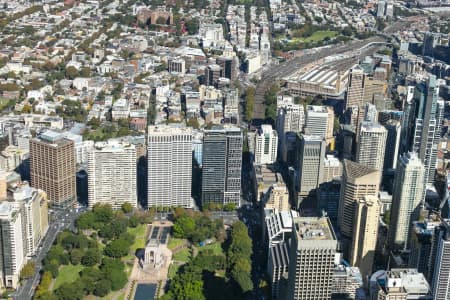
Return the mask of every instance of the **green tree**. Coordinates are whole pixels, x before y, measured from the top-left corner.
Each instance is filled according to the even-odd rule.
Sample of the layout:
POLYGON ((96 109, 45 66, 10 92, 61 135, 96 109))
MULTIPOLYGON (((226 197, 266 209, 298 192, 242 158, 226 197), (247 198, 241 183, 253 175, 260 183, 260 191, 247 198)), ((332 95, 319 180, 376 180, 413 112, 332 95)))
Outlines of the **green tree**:
POLYGON ((130 244, 126 240, 122 239, 118 239, 108 243, 104 249, 105 256, 106 255, 110 257, 117 258, 118 258, 122 257, 128 254, 128 252, 130 244))
POLYGON ((194 232, 196 228, 195 221, 192 217, 187 216, 183 216, 175 220, 173 228, 174 237, 179 238, 188 238, 194 232))
POLYGON ((83 289, 82 289, 80 280, 73 283, 63 283, 55 292, 56 297, 60 300, 79 300, 83 299, 84 295, 83 289))
POLYGON ((95 215, 92 213, 94 212, 86 212, 79 216, 76 221, 76 227, 81 230, 88 229, 93 227, 95 222, 95 215))
POLYGON ((76 77, 78 76, 78 71, 75 67, 71 66, 70 66, 66 68, 65 73, 65 74, 67 78, 72 80, 76 77))
POLYGON ((247 122, 251 121, 253 117, 253 112, 255 100, 255 96, 256 90, 252 87, 251 87, 247 89, 246 97, 245 98, 246 102, 245 111, 245 118, 247 122))
POLYGON ((96 283, 94 291, 94 295, 95 295, 99 297, 103 297, 107 295, 110 292, 111 288, 111 283, 110 281, 106 279, 102 279, 96 283))
POLYGON ((73 249, 70 253, 70 260, 73 265, 78 265, 80 263, 83 256, 83 251, 79 249, 73 249))
POLYGON ((251 272, 252 241, 248 235, 248 230, 244 223, 240 221, 233 223, 231 234, 231 242, 228 251, 228 263, 231 277, 238 283, 244 293, 253 289, 253 284, 250 276, 251 272))
POLYGON ((114 216, 113 211, 111 205, 107 205, 95 204, 93 208, 93 212, 95 217, 95 221, 98 222, 100 222, 104 224, 110 222, 113 218, 114 216))
POLYGON ((85 253, 85 254, 81 259, 81 263, 85 266, 93 266, 96 264, 100 263, 101 259, 101 254, 98 249, 88 249, 85 253))
POLYGON ((124 204, 123 203, 121 208, 124 213, 131 213, 133 211, 133 207, 130 203, 126 202, 124 204))
POLYGON ((192 127, 195 129, 197 129, 201 126, 200 125, 197 118, 189 118, 187 122, 187 126, 192 127))
POLYGON ((80 76, 83 77, 87 78, 91 77, 91 71, 89 67, 83 67, 80 71, 80 76))
POLYGON ((34 261, 28 261, 23 267, 20 273, 20 278, 21 280, 30 278, 34 275, 36 267, 36 265, 34 261))

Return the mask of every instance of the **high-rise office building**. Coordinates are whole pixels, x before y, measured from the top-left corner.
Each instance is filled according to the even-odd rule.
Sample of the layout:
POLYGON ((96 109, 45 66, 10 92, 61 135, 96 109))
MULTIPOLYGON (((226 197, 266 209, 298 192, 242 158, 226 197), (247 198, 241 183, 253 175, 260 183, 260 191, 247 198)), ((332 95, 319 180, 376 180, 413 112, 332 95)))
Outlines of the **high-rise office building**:
POLYGON ((298 174, 298 191, 300 196, 308 196, 310 192, 317 189, 323 177, 323 163, 325 156, 325 147, 326 149, 324 138, 321 136, 301 135, 300 140, 299 153, 298 168, 297 166, 298 174))
POLYGON ((148 207, 172 207, 176 206, 183 207, 192 207, 191 193, 192 177, 192 160, 193 136, 191 128, 165 125, 148 126, 148 152, 147 156, 148 174, 148 192, 147 203, 148 207))
POLYGON ((401 248, 405 248, 409 247, 409 240, 413 222, 417 220, 419 216, 422 200, 424 196, 424 175, 425 171, 422 163, 416 153, 409 152, 402 155, 399 158, 394 181, 393 196, 391 212, 391 217, 389 231, 389 245, 391 249, 401 248))
POLYGON ((400 147, 401 127, 400 121, 390 119, 385 125, 384 125, 387 131, 387 135, 386 142, 384 158, 384 169, 395 169, 397 165, 397 162, 399 154, 400 147))
POLYGON ((368 195, 362 200, 360 200, 356 203, 352 242, 350 250, 350 264, 353 266, 359 267, 361 273, 364 279, 372 274, 372 270, 377 240, 379 218, 380 216, 380 202, 377 196, 368 195))
POLYGON ((4 201, 0 203, 0 229, 1 233, 0 240, 0 250, 1 258, 0 262, 1 286, 5 288, 16 288, 19 282, 19 278, 20 272, 26 260, 25 255, 25 247, 23 230, 24 228, 22 212, 19 206, 13 203, 4 201))
POLYGON ((303 131, 303 128, 305 124, 305 116, 304 109, 302 105, 290 104, 284 104, 279 107, 277 112, 276 127, 278 133, 279 145, 279 152, 280 157, 284 162, 288 161, 288 147, 287 134, 290 133, 297 134, 303 131))
POLYGON ((441 122, 443 118, 444 104, 442 100, 438 100, 438 93, 439 89, 436 83, 436 77, 431 74, 427 82, 423 82, 417 85, 415 91, 415 117, 414 132, 411 140, 410 141, 412 145, 412 151, 417 153, 419 158, 422 160, 425 168, 425 183, 430 183, 434 182, 438 145, 440 137, 441 122))
POLYGON ((348 160, 344 160, 343 166, 343 174, 341 186, 340 200, 338 214, 338 225, 344 238, 351 240, 354 235, 353 228, 356 204, 366 196, 377 196, 379 191, 379 185, 380 171, 373 169, 361 164, 348 160))
POLYGON ((202 197, 202 204, 212 203, 240 205, 241 182, 243 137, 240 129, 236 127, 225 126, 223 127, 217 127, 210 130, 206 130, 204 134, 203 151, 202 197))
POLYGON ((334 112, 331 107, 323 106, 308 105, 306 108, 306 122, 304 130, 306 135, 314 135, 321 136, 326 139, 329 139, 333 137, 334 116, 334 112))
POLYGON ((49 200, 54 206, 63 207, 73 205, 76 200, 76 164, 74 142, 64 138, 62 134, 54 131, 47 131, 38 137, 31 139, 30 143, 31 173, 31 183, 33 187, 40 189, 46 192, 49 200))
POLYGON ((287 295, 286 299, 293 300, 319 299, 324 300, 331 299, 335 256, 337 245, 337 241, 331 223, 328 218, 322 217, 320 218, 308 217, 293 218, 293 236, 291 242, 289 260, 289 269, 287 295))
POLYGON ((345 111, 353 107, 359 107, 363 105, 364 87, 365 79, 365 75, 364 71, 361 66, 356 65, 350 70, 348 82, 348 87, 345 102, 345 111))
POLYGON ((96 204, 107 204, 111 205, 113 209, 120 209, 124 203, 130 203, 133 207, 137 207, 137 178, 136 149, 134 145, 130 144, 109 142, 101 142, 95 144, 94 148, 88 155, 88 204, 91 208, 96 204))
POLYGON ((450 300, 450 220, 445 220, 442 224, 440 229, 436 238, 437 242, 435 261, 432 282, 433 300, 450 300))
POLYGON ((356 160, 359 163, 368 167, 380 171, 384 170, 383 169, 385 148, 386 146, 387 130, 382 126, 378 123, 364 121, 362 122, 359 134, 359 141, 357 145, 356 160))
POLYGON ((254 150, 254 160, 256 165, 267 164, 271 164, 275 162, 277 158, 278 139, 278 135, 276 131, 272 129, 272 125, 261 125, 261 128, 257 131, 255 135, 254 150))

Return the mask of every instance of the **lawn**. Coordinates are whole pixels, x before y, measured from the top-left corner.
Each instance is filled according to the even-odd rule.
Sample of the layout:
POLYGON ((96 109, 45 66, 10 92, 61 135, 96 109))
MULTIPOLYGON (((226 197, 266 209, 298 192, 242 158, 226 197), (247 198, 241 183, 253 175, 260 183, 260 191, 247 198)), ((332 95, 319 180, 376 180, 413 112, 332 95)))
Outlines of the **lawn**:
POLYGON ((172 236, 169 240, 168 245, 168 249, 172 250, 178 247, 179 246, 183 245, 186 241, 185 239, 172 238, 172 236))
POLYGON ((184 248, 173 255, 172 259, 176 261, 183 262, 187 262, 190 260, 191 256, 191 254, 190 249, 186 248, 184 248))
POLYGON ((130 248, 130 253, 132 253, 124 258, 126 259, 133 259, 135 254, 136 250, 141 248, 145 248, 146 238, 146 233, 147 225, 145 224, 141 224, 134 228, 129 228, 128 227, 127 232, 135 236, 135 240, 133 244, 130 248))
POLYGON ((213 255, 224 255, 224 253, 220 243, 218 242, 213 243, 202 247, 197 247, 200 253, 201 252, 208 250, 211 250, 213 255))
POLYGON ((55 282, 53 288, 55 290, 64 283, 71 283, 77 281, 75 280, 79 278, 79 272, 84 269, 84 265, 78 264, 80 265, 69 265, 60 267, 58 276, 56 277, 55 282))
MULTIPOLYGON (((311 36, 304 38, 293 38, 288 42, 291 43, 312 43, 321 41, 328 37, 330 39, 335 37, 339 34, 338 33, 337 31, 315 31, 311 36)), ((285 38, 286 37, 281 37, 277 40, 281 40, 285 38)))
POLYGON ((338 32, 336 31, 316 31, 309 37, 302 39, 305 42, 316 42, 321 41, 328 37, 328 38, 332 38, 338 35, 338 32))
POLYGON ((179 269, 181 265, 180 265, 177 263, 172 263, 169 268, 168 274, 168 278, 171 279, 175 276, 179 269))

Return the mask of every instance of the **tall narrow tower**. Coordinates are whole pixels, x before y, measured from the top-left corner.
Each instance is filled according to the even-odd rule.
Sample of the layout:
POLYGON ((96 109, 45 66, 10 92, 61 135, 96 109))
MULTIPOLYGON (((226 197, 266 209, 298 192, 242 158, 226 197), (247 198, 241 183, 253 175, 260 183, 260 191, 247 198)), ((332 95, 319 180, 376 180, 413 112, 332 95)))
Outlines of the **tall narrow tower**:
POLYGON ((356 205, 353 230, 354 234, 350 251, 350 264, 360 268, 360 271, 364 278, 372 274, 372 270, 377 239, 379 218, 380 214, 380 202, 377 196, 368 195, 370 196, 365 196, 363 200, 359 200, 356 205))
POLYGON ((47 193, 49 201, 54 205, 60 207, 65 207, 73 205, 76 200, 76 164, 74 142, 63 137, 61 133, 53 131, 47 131, 38 137, 31 139, 30 141, 31 179, 32 186, 39 189, 43 190, 47 193))
POLYGON ((434 182, 438 145, 440 137, 441 122, 443 117, 444 105, 443 101, 438 99, 439 88, 436 84, 436 78, 434 75, 430 75, 429 80, 417 85, 415 91, 415 98, 416 102, 415 113, 415 119, 414 134, 412 142, 412 151, 416 153, 423 163, 425 168, 425 184, 434 182))
POLYGON ((423 165, 416 153, 409 152, 400 156, 395 176, 389 233, 388 241, 391 249, 405 248, 409 247, 409 240, 413 222, 418 219, 424 192, 424 176, 425 170, 423 165))
POLYGON ((338 225, 344 238, 352 240, 354 236, 354 220, 356 204, 366 196, 377 196, 379 189, 379 185, 380 171, 376 170, 355 162, 347 160, 344 160, 343 179, 342 178, 340 200, 338 214, 338 225))
POLYGON ((192 132, 190 128, 174 126, 159 126, 150 126, 148 130, 148 189, 148 207, 168 207, 173 206, 188 207, 192 207, 191 195, 192 173, 192 132))
POLYGON ((210 130, 206 130, 204 134, 203 151, 202 199, 202 204, 214 203, 223 204, 231 204, 240 205, 241 182, 242 160, 242 152, 243 138, 240 128, 234 127, 218 127, 210 130))
POLYGON ((378 123, 363 121, 361 127, 359 134, 359 141, 357 146, 356 161, 361 164, 373 169, 380 171, 383 170, 385 150, 386 144, 387 134, 387 130, 383 126, 378 123))

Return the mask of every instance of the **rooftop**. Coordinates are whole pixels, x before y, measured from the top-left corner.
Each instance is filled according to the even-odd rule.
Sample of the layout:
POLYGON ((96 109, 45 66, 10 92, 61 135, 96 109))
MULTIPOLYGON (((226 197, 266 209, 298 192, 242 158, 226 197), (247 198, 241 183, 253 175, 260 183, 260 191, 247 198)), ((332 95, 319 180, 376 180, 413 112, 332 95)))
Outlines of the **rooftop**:
POLYGON ((359 163, 355 162, 345 159, 343 165, 344 163, 344 174, 345 174, 350 178, 358 178, 369 175, 374 174, 379 171, 372 169, 366 166, 359 163))
MULTIPOLYGON (((331 224, 328 218, 324 217, 300 217, 294 219, 294 224, 296 231, 298 240, 312 240, 316 241, 321 240, 336 240, 331 224)), ((299 246, 301 243, 299 241, 299 246)))

